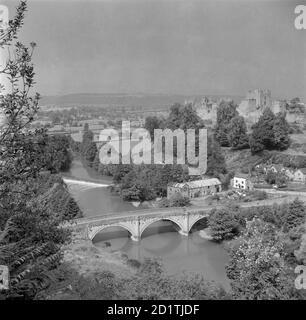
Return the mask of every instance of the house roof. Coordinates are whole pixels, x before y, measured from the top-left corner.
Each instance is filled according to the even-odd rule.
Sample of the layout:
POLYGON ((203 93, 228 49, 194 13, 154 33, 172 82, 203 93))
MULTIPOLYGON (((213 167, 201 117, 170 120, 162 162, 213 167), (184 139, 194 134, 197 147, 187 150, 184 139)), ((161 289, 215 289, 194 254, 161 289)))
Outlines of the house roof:
POLYGON ((238 173, 234 175, 234 177, 246 179, 249 179, 249 175, 247 174, 242 173, 238 173))
POLYGON ((273 164, 268 167, 270 168, 274 168, 278 171, 282 171, 280 170, 284 169, 284 166, 280 164, 273 164))
POLYGON ((175 183, 170 186, 177 188, 182 188, 185 186, 186 186, 192 189, 193 188, 197 188, 204 187, 208 186, 221 185, 221 183, 219 179, 215 178, 210 178, 212 179, 205 179, 193 181, 191 181, 183 183, 175 183))

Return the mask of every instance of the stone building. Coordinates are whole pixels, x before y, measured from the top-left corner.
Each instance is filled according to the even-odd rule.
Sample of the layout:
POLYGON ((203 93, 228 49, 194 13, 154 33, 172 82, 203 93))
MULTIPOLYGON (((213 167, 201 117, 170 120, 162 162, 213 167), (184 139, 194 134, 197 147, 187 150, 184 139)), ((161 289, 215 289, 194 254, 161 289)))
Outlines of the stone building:
POLYGON ((272 104, 271 92, 272 91, 268 90, 257 89, 252 91, 252 90, 248 91, 248 92, 245 99, 241 101, 240 106, 239 104, 238 110, 242 115, 246 115, 251 112, 260 111, 260 112, 264 110, 266 108, 271 108, 272 104))
POLYGON ((215 126, 217 119, 217 114, 218 104, 215 102, 205 97, 202 100, 198 105, 196 109, 198 116, 203 120, 210 120, 213 126, 214 124, 215 126))
POLYGON ((191 103, 196 111, 198 116, 209 125, 214 126, 216 123, 217 119, 217 115, 218 103, 210 99, 210 98, 205 97, 200 99, 196 99, 192 101, 187 101, 186 100, 185 105, 191 103))
POLYGON ((251 90, 247 92, 246 98, 242 100, 237 109, 240 115, 244 117, 246 121, 247 127, 249 130, 253 124, 258 121, 259 118, 265 108, 272 108, 272 101, 271 94, 270 90, 255 89, 257 90, 251 90))
POLYGON ((248 129, 250 129, 253 124, 257 122, 262 113, 265 108, 270 108, 273 113, 276 114, 280 112, 285 113, 286 119, 289 123, 296 123, 302 126, 306 123, 306 119, 305 104, 301 102, 297 102, 294 104, 292 109, 292 103, 285 100, 272 100, 270 90, 257 89, 252 91, 248 91, 245 99, 243 99, 239 105, 237 110, 241 116, 245 118, 248 129))
POLYGON ((212 178, 210 179, 205 179, 180 183, 174 183, 168 186, 167 189, 167 198, 170 198, 173 194, 178 193, 179 193, 184 196, 191 198, 196 198, 206 196, 204 195, 214 194, 222 191, 222 188, 220 180, 216 178, 212 178))
POLYGON ((276 100, 272 102, 271 110, 272 110, 274 114, 276 114, 280 112, 286 112, 286 101, 282 100, 276 100))

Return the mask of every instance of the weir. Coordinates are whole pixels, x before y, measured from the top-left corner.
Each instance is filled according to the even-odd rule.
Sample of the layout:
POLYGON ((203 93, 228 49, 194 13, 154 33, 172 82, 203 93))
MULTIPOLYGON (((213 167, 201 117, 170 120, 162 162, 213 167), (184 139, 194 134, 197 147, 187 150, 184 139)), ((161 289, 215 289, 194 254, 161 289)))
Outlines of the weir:
POLYGON ((89 181, 79 180, 68 178, 63 178, 63 181, 68 185, 77 185, 94 188, 103 187, 107 187, 111 184, 100 183, 89 181))

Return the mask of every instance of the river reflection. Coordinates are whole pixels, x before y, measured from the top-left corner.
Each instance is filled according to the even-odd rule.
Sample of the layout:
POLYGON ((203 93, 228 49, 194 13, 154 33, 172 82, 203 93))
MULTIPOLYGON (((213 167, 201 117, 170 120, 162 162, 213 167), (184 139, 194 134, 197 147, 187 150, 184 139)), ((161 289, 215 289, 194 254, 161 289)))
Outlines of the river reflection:
MULTIPOLYGON (((146 257, 161 257, 165 270, 170 274, 176 274, 182 271, 192 272, 201 274, 208 280, 215 280, 226 288, 230 287, 226 276, 225 267, 228 261, 228 256, 226 251, 223 246, 207 240, 201 237, 199 231, 193 230, 188 237, 183 236, 178 233, 177 226, 168 221, 160 221, 154 223, 144 231, 140 242, 135 242, 130 239, 128 231, 118 228, 107 229, 97 235, 94 239, 94 244, 112 252, 121 252, 127 254, 130 259, 142 260, 146 257)), ((107 187, 86 189, 79 187, 71 187, 70 191, 77 201, 85 216, 95 216, 113 212, 116 213, 137 210, 133 205, 122 200, 119 196, 111 194, 107 187)), ((70 172, 65 175, 76 179, 106 183, 112 180, 108 177, 102 177, 92 170, 84 167, 81 161, 75 160, 71 168, 70 172)))
POLYGON ((128 255, 129 259, 136 259, 140 261, 147 257, 157 257, 161 258, 166 271, 170 274, 176 274, 183 271, 198 273, 208 280, 215 280, 228 289, 229 284, 225 270, 225 266, 228 260, 227 252, 222 246, 207 240, 201 237, 199 231, 190 232, 189 237, 181 236, 170 223, 166 221, 160 221, 155 223, 145 231, 140 242, 135 242, 129 237, 129 233, 119 228, 108 229, 97 235, 94 240, 94 244, 99 247, 102 247, 111 252, 116 252, 120 251, 128 255))

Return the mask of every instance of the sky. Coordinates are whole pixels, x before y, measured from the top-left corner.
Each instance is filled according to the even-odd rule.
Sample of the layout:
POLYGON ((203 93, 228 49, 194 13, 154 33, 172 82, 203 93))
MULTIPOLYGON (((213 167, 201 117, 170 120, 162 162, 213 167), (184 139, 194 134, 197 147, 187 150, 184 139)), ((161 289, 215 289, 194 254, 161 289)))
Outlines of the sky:
MULTIPOLYGON (((296 30, 294 26, 295 15, 294 7, 306 1, 284 0, 224 0, 111 0, 28 0, 29 4, 24 26, 20 33, 20 38, 25 44, 34 41, 38 44, 33 58, 36 74, 36 85, 35 90, 44 95, 57 95, 75 93, 139 93, 237 95, 244 96, 249 89, 266 88, 271 89, 273 97, 284 98, 300 97, 306 100, 306 30, 296 30)), ((14 11, 15 0, 1 1, 9 7, 11 17, 14 11)))

